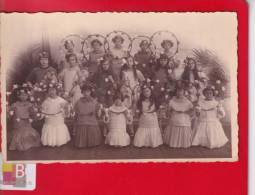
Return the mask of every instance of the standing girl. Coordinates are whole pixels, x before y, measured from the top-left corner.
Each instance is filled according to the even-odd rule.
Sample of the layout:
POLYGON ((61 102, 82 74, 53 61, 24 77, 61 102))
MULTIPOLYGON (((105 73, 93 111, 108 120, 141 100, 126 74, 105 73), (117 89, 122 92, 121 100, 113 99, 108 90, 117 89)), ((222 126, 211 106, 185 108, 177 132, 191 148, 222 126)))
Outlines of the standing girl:
POLYGON ((45 117, 45 122, 43 126, 41 140, 43 145, 54 146, 60 146, 66 144, 69 140, 70 142, 70 137, 68 129, 64 122, 64 117, 69 117, 70 111, 68 103, 63 99, 57 95, 58 91, 61 87, 60 83, 52 82, 48 84, 47 92, 49 97, 43 102, 41 113, 42 111, 42 116, 40 117, 45 117))
POLYGON ((87 147, 96 146, 100 144, 101 140, 101 134, 96 117, 96 113, 99 117, 101 114, 101 109, 98 104, 91 96, 93 92, 94 87, 93 84, 87 82, 82 86, 81 90, 84 97, 80 98, 76 103, 74 107, 74 110, 76 114, 74 124, 75 122, 74 135, 74 145, 79 148, 83 147, 87 147))
POLYGON ((193 139, 193 134, 191 128, 191 117, 193 114, 193 106, 191 102, 184 97, 184 88, 180 87, 177 87, 175 91, 176 96, 172 98, 169 102, 170 120, 164 131, 163 139, 164 143, 170 146, 170 147, 185 148, 190 147, 192 143, 193 139))
POLYGON ((99 70, 96 74, 92 77, 91 82, 96 84, 99 87, 103 94, 99 99, 99 102, 103 104, 104 107, 109 108, 111 105, 112 107, 113 102, 112 98, 114 94, 114 91, 117 90, 117 85, 113 79, 113 78, 110 71, 110 61, 111 63, 109 56, 105 56, 99 60, 100 65, 99 70))
POLYGON ((80 69, 78 66, 77 62, 77 56, 74 54, 68 54, 66 58, 70 66, 69 68, 65 68, 59 75, 59 80, 63 82, 64 88, 64 90, 66 94, 71 96, 71 105, 74 106, 75 104, 82 96, 81 92, 80 87, 77 83, 78 80, 77 73, 80 69))
POLYGON ((13 127, 14 133, 9 150, 13 150, 24 151, 29 149, 30 148, 34 147, 38 147, 41 145, 40 140, 40 136, 38 132, 32 128, 31 122, 34 121, 29 117, 31 117, 33 109, 33 104, 27 101, 30 93, 31 95, 31 91, 26 87, 22 87, 18 92, 18 97, 20 100, 13 104, 12 105, 10 109, 9 115, 14 118, 13 119, 13 127))
POLYGON ((186 66, 184 71, 182 75, 182 80, 184 81, 186 89, 187 89, 188 93, 188 99, 192 102, 197 101, 198 99, 198 93, 199 95, 202 93, 200 93, 204 88, 206 86, 206 82, 208 79, 206 75, 202 72, 199 72, 197 68, 196 61, 192 58, 187 57, 186 60, 187 65, 186 66), (194 85, 194 84, 199 86, 200 90, 198 91, 194 85), (204 82, 199 82, 202 81, 204 82))
POLYGON ((159 145, 163 144, 162 138, 158 122, 157 113, 156 113, 159 107, 159 106, 156 100, 153 95, 150 87, 145 84, 142 88, 142 92, 139 99, 137 103, 137 107, 139 111, 139 124, 138 129, 135 135, 134 142, 134 146, 140 147, 144 146, 148 147, 149 146, 154 148, 159 146, 159 145))
POLYGON ((155 86, 155 90, 154 92, 156 97, 160 103, 163 103, 162 94, 166 93, 165 92, 165 89, 168 84, 169 79, 170 80, 174 80, 174 78, 172 70, 168 64, 169 61, 167 55, 165 54, 160 54, 160 57, 157 64, 154 68, 154 74, 153 79, 159 84, 155 86))
POLYGON ((152 53, 150 50, 148 41, 146 40, 142 40, 140 44, 140 46, 141 50, 136 53, 134 57, 137 62, 138 62, 137 67, 138 70, 141 71, 145 78, 151 78, 152 76, 152 72, 151 67, 153 62, 153 58, 152 53))
POLYGON ((126 124, 131 122, 130 112, 124 104, 122 104, 121 95, 120 93, 116 94, 115 93, 114 99, 113 97, 114 103, 109 109, 106 113, 104 117, 104 121, 109 124, 109 131, 107 135, 105 140, 105 144, 109 144, 110 146, 114 146, 116 147, 121 146, 126 146, 130 144, 130 138, 126 131, 126 124))
POLYGON ((205 98, 204 100, 200 100, 198 103, 198 107, 196 107, 197 114, 199 115, 198 122, 198 123, 195 130, 196 132, 192 145, 200 145, 205 146, 209 148, 218 148, 224 146, 228 141, 228 139, 225 134, 222 126, 219 120, 219 118, 225 117, 225 113, 223 108, 221 104, 214 99, 214 89, 210 87, 206 87, 203 91, 205 98))
POLYGON ((114 46, 110 51, 110 55, 113 57, 112 62, 111 73, 112 71, 113 79, 117 82, 121 81, 120 80, 121 74, 121 68, 123 64, 123 63, 122 59, 128 56, 128 51, 122 46, 124 41, 124 38, 122 36, 118 35, 116 35, 112 40, 114 44, 114 46))
POLYGON ((97 39, 95 39, 91 41, 91 45, 93 49, 89 54, 89 78, 92 78, 94 74, 98 71, 99 67, 99 64, 98 59, 102 58, 104 55, 104 51, 101 49, 102 45, 101 41, 97 39))
MULTIPOLYGON (((130 56, 126 58, 126 63, 123 65, 122 70, 122 79, 125 85, 123 85, 122 90, 124 96, 127 96, 124 103, 126 106, 126 107, 130 108, 133 103, 136 103, 137 99, 138 101, 139 93, 139 88, 140 88, 139 84, 145 80, 144 76, 142 74, 139 70, 136 70, 136 67, 134 63, 134 58, 131 56, 130 56)), ((133 124, 129 124, 131 125, 128 125, 129 130, 132 136, 134 135, 133 124)), ((134 114, 136 109, 134 108, 132 113, 132 117, 134 114)))

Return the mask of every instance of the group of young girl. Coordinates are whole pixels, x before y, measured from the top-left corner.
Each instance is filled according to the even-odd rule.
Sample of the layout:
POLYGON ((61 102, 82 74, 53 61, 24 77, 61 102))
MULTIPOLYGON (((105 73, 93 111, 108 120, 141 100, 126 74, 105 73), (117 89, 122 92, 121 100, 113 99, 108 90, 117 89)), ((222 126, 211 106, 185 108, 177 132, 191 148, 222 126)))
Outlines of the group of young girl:
POLYGON ((134 136, 133 145, 137 147, 158 147, 164 143, 170 147, 185 148, 195 145, 202 145, 210 148, 221 147, 228 142, 219 119, 225 115, 222 105, 214 99, 215 89, 206 85, 207 78, 205 74, 198 72, 195 60, 187 57, 187 65, 181 77, 177 72, 179 62, 173 59, 169 53, 173 43, 169 40, 164 40, 161 44, 165 52, 156 60, 149 48, 149 43, 144 39, 140 44, 141 49, 133 58, 122 45, 124 40, 119 34, 113 38, 114 46, 107 55, 101 49, 102 44, 97 38, 91 42, 93 50, 90 54, 88 61, 84 62, 79 60, 73 49, 74 45, 70 39, 65 42, 67 50, 65 66, 58 75, 56 70, 49 66, 49 55, 44 51, 40 56, 41 66, 33 70, 28 76, 25 84, 18 88, 18 96, 20 100, 12 105, 9 110, 9 114, 13 119, 14 135, 9 149, 24 151, 31 147, 40 147, 40 141, 43 145, 54 146, 61 146, 71 140, 70 132, 72 131, 74 146, 79 148, 97 146, 102 142, 102 136, 106 137, 104 143, 115 147, 122 147, 130 145, 130 137, 134 136), (33 115, 40 120, 45 118, 41 137, 32 127, 33 115), (65 117, 69 117, 74 111, 74 128, 70 131, 65 124, 65 117), (41 106, 30 103, 33 92, 37 94, 46 93, 38 96, 42 102, 41 106), (197 96, 198 92, 192 84, 200 81, 200 96, 197 96), (134 118, 138 118, 138 129, 134 131, 133 124, 134 118), (100 130, 98 120, 102 120, 104 123, 103 134, 100 130), (165 118, 167 125, 163 128, 160 121, 161 116, 165 118))

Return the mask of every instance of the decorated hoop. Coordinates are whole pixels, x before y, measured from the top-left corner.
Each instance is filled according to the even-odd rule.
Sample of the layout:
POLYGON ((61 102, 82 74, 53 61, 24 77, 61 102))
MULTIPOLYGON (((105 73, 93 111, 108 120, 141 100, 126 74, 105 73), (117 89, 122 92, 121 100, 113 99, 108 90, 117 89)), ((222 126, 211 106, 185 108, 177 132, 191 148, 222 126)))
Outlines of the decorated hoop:
POLYGON ((132 44, 131 43, 132 39, 131 38, 128 34, 123 31, 120 31, 117 30, 113 31, 108 34, 107 34, 105 39, 106 41, 104 43, 104 48, 106 53, 109 53, 110 49, 114 47, 114 43, 113 43, 112 39, 117 35, 121 36, 124 40, 123 43, 123 47, 127 49, 127 51, 129 51, 130 52, 132 48, 132 44))
POLYGON ((84 51, 88 49, 88 47, 87 43, 86 43, 84 38, 80 35, 71 34, 73 35, 69 35, 62 39, 62 42, 61 40, 59 48, 61 53, 61 58, 64 58, 66 52, 64 52, 65 48, 64 43, 65 45, 65 41, 70 40, 73 42, 74 46, 80 45, 80 47, 78 51, 77 52, 77 53, 81 53, 83 56, 83 58, 87 57, 85 56, 85 52, 84 51))
POLYGON ((139 36, 135 36, 131 41, 131 46, 132 44, 131 50, 130 52, 133 57, 139 50, 140 52, 140 45, 141 41, 145 40, 148 41, 149 45, 149 50, 153 53, 151 54, 155 54, 156 52, 156 46, 155 44, 151 42, 151 38, 146 35, 143 36, 144 35, 139 36))
POLYGON ((105 37, 99 34, 91 34, 93 35, 88 35, 85 40, 85 42, 87 46, 87 48, 85 52, 84 50, 84 55, 88 55, 91 50, 92 52, 92 48, 91 44, 93 40, 98 39, 102 44, 103 47, 104 45, 104 51, 105 49, 105 44, 108 45, 109 48, 109 44, 105 37))
POLYGON ((178 53, 179 46, 179 42, 176 36, 171 32, 166 30, 162 30, 155 33, 151 36, 151 43, 155 44, 156 48, 156 55, 158 56, 159 54, 164 52, 163 47, 162 49, 161 43, 165 40, 170 40, 173 44, 172 48, 170 49, 171 55, 170 54, 169 58, 173 57, 176 53, 178 53))

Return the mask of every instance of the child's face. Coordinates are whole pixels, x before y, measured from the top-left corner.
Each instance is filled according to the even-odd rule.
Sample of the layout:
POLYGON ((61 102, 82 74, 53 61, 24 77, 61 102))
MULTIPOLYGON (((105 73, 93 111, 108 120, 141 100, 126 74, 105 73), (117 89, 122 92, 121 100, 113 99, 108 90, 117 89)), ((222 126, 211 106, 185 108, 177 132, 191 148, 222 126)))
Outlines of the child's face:
POLYGON ((123 42, 119 39, 116 39, 114 43, 117 48, 120 47, 121 47, 122 43, 123 42))
POLYGON ((164 58, 162 58, 161 57, 160 62, 161 67, 165 67, 167 63, 168 60, 164 58))
POLYGON ((50 98, 55 98, 57 96, 57 92, 55 88, 50 88, 49 87, 48 92, 50 98))
POLYGON ((109 70, 109 61, 105 61, 102 66, 103 66, 104 71, 105 70, 109 70))
POLYGON ((67 43, 66 46, 67 51, 69 52, 73 52, 74 48, 73 44, 71 43, 67 43))
POLYGON ((97 51, 99 50, 101 46, 100 45, 98 42, 94 42, 93 47, 94 50, 97 51))
POLYGON ((68 59, 68 62, 72 68, 73 67, 76 66, 76 58, 72 56, 68 59))
POLYGON ((83 96, 86 98, 90 98, 91 96, 91 91, 90 90, 87 90, 83 91, 83 96))
POLYGON ((19 95, 20 100, 23 102, 27 101, 28 97, 29 97, 28 94, 27 94, 23 92, 22 91, 19 95))
POLYGON ((195 64, 193 60, 189 60, 188 63, 188 67, 190 70, 194 70, 195 66, 195 64))
POLYGON ((166 42, 167 43, 164 43, 163 47, 165 51, 169 51, 171 49, 172 45, 170 43, 166 42))
POLYGON ((132 68, 134 63, 132 56, 131 58, 130 56, 127 60, 127 66, 128 68, 132 68))
POLYGON ((213 96, 213 91, 211 90, 206 90, 204 93, 205 99, 208 100, 212 100, 213 96))
POLYGON ((179 98, 183 97, 184 93, 184 90, 182 89, 176 91, 176 96, 179 98))
POLYGON ((122 102, 120 98, 119 98, 115 100, 114 103, 116 106, 120 107, 122 104, 122 102))
POLYGON ((151 95, 151 90, 149 88, 145 88, 143 91, 143 94, 145 98, 149 98, 151 95))
POLYGON ((146 52, 148 48, 148 44, 143 43, 142 45, 141 43, 141 50, 145 52, 146 52))
POLYGON ((47 58, 42 58, 44 57, 40 58, 41 69, 42 68, 47 68, 49 65, 49 59, 47 58))

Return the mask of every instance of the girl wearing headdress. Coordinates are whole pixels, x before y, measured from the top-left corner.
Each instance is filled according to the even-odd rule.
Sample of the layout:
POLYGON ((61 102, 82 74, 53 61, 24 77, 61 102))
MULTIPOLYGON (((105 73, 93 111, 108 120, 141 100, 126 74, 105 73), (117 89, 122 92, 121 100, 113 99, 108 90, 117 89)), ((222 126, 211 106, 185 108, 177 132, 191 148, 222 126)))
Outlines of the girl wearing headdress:
POLYGON ((74 107, 75 114, 75 119, 74 124, 75 122, 74 135, 74 143, 75 147, 81 148, 82 147, 87 147, 96 146, 100 144, 101 142, 101 133, 97 120, 96 115, 100 117, 101 113, 102 106, 97 103, 92 97, 95 90, 95 88, 94 84, 87 82, 82 86, 81 90, 83 95, 84 96, 77 101, 74 107))
MULTIPOLYGON (((122 66, 122 73, 121 78, 124 84, 121 89, 123 95, 127 97, 124 102, 125 106, 129 108, 134 104, 135 105, 139 97, 139 93, 140 85, 145 79, 143 75, 140 71, 136 69, 136 65, 134 59, 130 54, 127 58, 125 58, 126 63, 122 66)), ((128 127, 132 137, 133 136, 134 136, 133 124, 129 124, 128 127)), ((134 116, 135 112, 135 107, 133 107, 132 112, 132 116, 134 116)))
POLYGON ((157 116, 157 112, 159 108, 159 104, 155 97, 154 96, 152 90, 152 88, 149 83, 145 83, 142 87, 142 91, 140 95, 140 97, 137 103, 137 108, 139 112, 139 122, 137 131, 134 138, 134 146, 141 147, 145 146, 146 147, 154 147, 152 148, 158 147, 158 146, 163 144, 162 137, 159 125, 157 116))
POLYGON ((120 147, 129 145, 130 143, 130 138, 126 131, 126 124, 132 123, 131 122, 131 117, 130 112, 127 107, 123 104, 122 100, 122 96, 121 93, 115 93, 114 97, 113 98, 114 103, 113 104, 106 112, 105 110, 104 121, 107 125, 108 124, 109 131, 106 135, 105 144, 109 144, 111 146, 120 147))
POLYGON ((103 50, 101 49, 102 45, 101 41, 97 39, 95 39, 91 41, 91 46, 93 50, 89 53, 89 78, 92 78, 94 74, 98 71, 99 67, 99 64, 98 59, 102 58, 105 54, 103 50))
POLYGON ((49 83, 47 87, 48 97, 42 104, 41 114, 41 118, 45 117, 45 122, 43 126, 41 140, 43 145, 54 146, 60 146, 66 144, 69 140, 70 142, 70 135, 67 127, 64 122, 65 117, 69 117, 70 113, 70 108, 68 103, 62 98, 58 96, 58 93, 61 89, 63 84, 53 81, 49 83))
POLYGON ((60 73, 63 69, 71 67, 69 66, 71 65, 67 62, 67 58, 66 57, 71 54, 75 54, 77 57, 77 62, 79 67, 81 67, 84 62, 84 57, 82 53, 79 53, 74 50, 75 46, 73 40, 69 39, 67 39, 66 41, 65 39, 64 46, 66 50, 65 54, 62 57, 62 59, 60 59, 59 68, 58 66, 58 70, 60 73))
POLYGON ((205 74, 206 73, 198 71, 197 65, 195 59, 188 57, 187 56, 186 61, 187 64, 184 71, 182 75, 182 80, 185 84, 185 86, 188 92, 188 99, 192 102, 196 101, 198 100, 198 96, 202 95, 202 92, 205 87, 206 87, 208 78, 205 74))
MULTIPOLYGON (((174 79, 173 71, 169 65, 168 64, 169 60, 166 54, 160 54, 160 57, 155 67, 153 68, 154 70, 153 80, 155 80, 157 84, 155 87, 154 94, 155 92, 155 97, 160 101, 158 102, 163 103, 163 94, 165 94, 165 91, 169 83, 174 83, 175 77, 174 79)), ((173 87, 170 89, 173 90, 173 87)))
POLYGON ((177 76, 176 70, 179 66, 180 65, 180 61, 175 59, 174 58, 174 54, 172 50, 171 50, 174 45, 174 43, 170 40, 166 39, 168 40, 163 40, 161 44, 162 47, 164 51, 163 52, 168 58, 168 65, 172 70, 172 76, 173 74, 176 80, 178 76, 178 74, 177 76))
POLYGON ((74 54, 68 54, 66 58, 70 66, 69 68, 65 68, 59 75, 59 80, 63 83, 64 89, 66 95, 71 97, 71 105, 74 106, 75 104, 82 96, 81 92, 80 87, 78 84, 78 80, 77 73, 80 69, 78 66, 77 56, 74 54))
POLYGON ((191 120, 194 116, 194 111, 193 106, 191 102, 185 98, 184 93, 184 87, 182 86, 178 86, 175 90, 175 97, 172 98, 169 102, 168 106, 168 110, 170 117, 169 121, 165 129, 164 128, 163 140, 165 144, 170 146, 171 147, 182 148, 186 148, 191 146, 192 145, 193 137, 193 133, 191 129, 191 120))
POLYGON ((34 108, 33 104, 28 101, 29 96, 31 95, 31 91, 27 84, 23 84, 23 86, 18 90, 17 95, 19 99, 20 100, 16 102, 11 105, 8 116, 12 118, 13 132, 14 132, 9 150, 13 150, 24 151, 29 149, 30 148, 34 147, 38 147, 41 145, 40 136, 38 132, 34 129, 33 129, 31 124, 33 121, 32 116, 33 118, 33 112, 34 108))
MULTIPOLYGON (((26 81, 31 88, 39 88, 40 85, 49 83, 52 80, 57 81, 57 73, 55 69, 49 65, 49 54, 46 52, 41 52, 43 53, 39 54, 40 66, 33 69, 28 75, 26 79, 26 81)), ((35 90, 35 95, 36 99, 40 98, 40 105, 47 97, 47 93, 46 93, 43 91, 39 90, 35 90)))
POLYGON ((134 58, 137 62, 137 68, 140 72, 141 71, 145 78, 151 78, 152 76, 152 72, 151 68, 153 64, 154 58, 152 54, 152 53, 149 48, 149 44, 147 40, 142 40, 140 44, 140 46, 141 50, 137 52, 134 56, 134 58))
POLYGON ((49 65, 49 54, 46 52, 41 52, 43 53, 39 54, 40 67, 37 67, 32 70, 28 75, 26 79, 26 81, 29 85, 30 87, 35 84, 37 83, 38 84, 44 80, 53 80, 57 81, 57 76, 56 78, 57 73, 55 69, 49 65))
POLYGON ((123 47, 124 39, 122 36, 118 35, 116 35, 112 40, 114 44, 114 46, 109 52, 112 57, 113 57, 112 62, 111 73, 112 71, 113 79, 117 82, 121 81, 120 80, 121 74, 121 68, 123 64, 123 63, 122 59, 128 56, 129 53, 128 53, 127 49, 123 47))
POLYGON ((99 102, 103 104, 104 107, 109 108, 113 103, 113 99, 114 91, 117 90, 117 85, 114 80, 110 70, 111 63, 110 56, 106 55, 102 58, 98 59, 100 64, 100 66, 98 72, 94 74, 94 75, 91 80, 91 82, 95 84, 99 87, 102 92, 103 95, 99 98, 99 102))
POLYGON ((225 134, 222 126, 219 120, 219 119, 224 117, 225 116, 225 112, 222 106, 219 102, 214 99, 215 94, 215 90, 212 87, 208 86, 203 91, 203 93, 205 97, 205 99, 201 99, 198 101, 198 105, 195 107, 198 118, 197 124, 194 129, 196 133, 193 141, 192 145, 198 145, 205 146, 209 148, 218 148, 224 146, 228 141, 228 139, 225 134))

